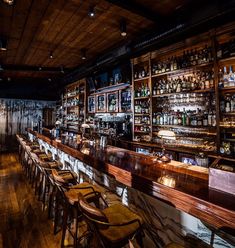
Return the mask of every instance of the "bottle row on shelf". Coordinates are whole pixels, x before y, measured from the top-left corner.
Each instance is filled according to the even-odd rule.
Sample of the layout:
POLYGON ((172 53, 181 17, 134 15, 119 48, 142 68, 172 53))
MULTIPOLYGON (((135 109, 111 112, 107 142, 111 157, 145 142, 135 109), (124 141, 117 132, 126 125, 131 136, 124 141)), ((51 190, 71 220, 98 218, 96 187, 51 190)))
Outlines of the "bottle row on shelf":
POLYGON ((143 124, 150 125, 151 124, 150 117, 148 116, 136 116, 134 122, 136 124, 143 124))
POLYGON ((233 94, 225 94, 222 99, 221 97, 220 105, 220 109, 221 113, 235 113, 235 93, 233 94))
POLYGON ((219 74, 219 88, 235 87, 235 72, 233 71, 233 67, 231 64, 228 68, 230 69, 228 71, 226 66, 223 67, 223 71, 220 67, 219 74))
POLYGON ((70 121, 77 121, 83 119, 83 115, 82 117, 83 113, 83 111, 80 115, 80 116, 75 113, 70 113, 65 116, 65 120, 70 121))
POLYGON ((205 93, 183 93, 175 95, 173 94, 169 96, 165 96, 164 94, 161 98, 159 98, 156 104, 158 108, 164 108, 168 109, 172 107, 189 106, 215 106, 216 100, 215 102, 215 98, 211 96, 209 92, 205 93))
POLYGON ((142 101, 140 100, 135 100, 135 104, 134 109, 135 114, 150 114, 150 104, 149 100, 142 101))
POLYGON ((79 94, 83 94, 85 91, 85 86, 78 86, 73 89, 68 89, 66 95, 64 96, 70 97, 74 97, 79 94))
POLYGON ((230 57, 235 56, 235 40, 233 39, 229 41, 222 44, 218 44, 217 51, 217 58, 220 59, 226 58, 230 57))
POLYGON ((150 96, 150 89, 148 85, 148 83, 142 83, 141 86, 140 86, 136 89, 135 90, 135 96, 136 98, 141 97, 146 97, 150 96))
POLYGON ((150 126, 146 125, 142 125, 144 126, 135 126, 134 131, 137 132, 150 133, 151 131, 151 130, 150 126))
POLYGON ((83 99, 75 98, 70 98, 72 99, 68 99, 67 102, 64 103, 64 107, 81 106, 83 106, 84 102, 83 104, 83 99))
MULTIPOLYGON (((156 75, 167 72, 175 71, 181 69, 187 68, 193 66, 205 64, 209 63, 213 61, 212 50, 210 46, 209 48, 206 44, 205 47, 201 49, 193 49, 184 51, 182 55, 169 57, 167 59, 160 61, 154 62, 153 60, 152 67, 152 75, 156 75)), ((148 66, 143 66, 141 67, 140 67, 134 71, 134 79, 139 79, 144 78, 149 76, 149 70, 148 66)))
POLYGON ((214 87, 214 72, 212 71, 208 72, 198 71, 189 76, 179 76, 175 78, 167 79, 161 79, 155 82, 153 88, 153 96, 158 95, 164 94, 177 93, 188 92, 198 90, 213 89, 214 87))
POLYGON ((205 45, 205 47, 201 49, 195 49, 187 50, 182 53, 184 54, 180 56, 176 56, 169 58, 168 58, 164 61, 159 61, 152 66, 152 74, 155 75, 166 72, 174 71, 180 69, 186 68, 192 66, 199 65, 212 62, 213 60, 212 52, 212 48, 207 45, 205 45))
POLYGON ((156 113, 153 114, 153 125, 180 125, 184 126, 201 127, 215 127, 216 125, 216 115, 214 110, 205 110, 204 113, 201 109, 197 108, 199 109, 192 111, 186 111, 184 108, 182 112, 178 110, 164 113, 160 112, 156 113))

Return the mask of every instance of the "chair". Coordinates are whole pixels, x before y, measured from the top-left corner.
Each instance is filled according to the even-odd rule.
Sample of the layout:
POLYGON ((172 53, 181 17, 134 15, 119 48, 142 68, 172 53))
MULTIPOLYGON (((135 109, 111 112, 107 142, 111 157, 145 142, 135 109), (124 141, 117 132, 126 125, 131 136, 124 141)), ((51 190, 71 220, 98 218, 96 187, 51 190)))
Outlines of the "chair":
MULTIPOLYGON (((78 184, 73 185, 68 183, 65 179, 66 174, 60 174, 60 171, 56 172, 55 170, 52 170, 52 183, 56 186, 55 209, 54 207, 55 212, 54 225, 54 233, 57 234, 57 229, 60 224, 60 217, 62 214, 62 232, 61 247, 64 247, 65 235, 67 229, 74 241, 74 247, 77 247, 78 243, 77 237, 78 231, 78 223, 82 215, 78 207, 78 194, 85 195, 88 202, 93 203, 98 207, 99 206, 99 199, 102 198, 101 194, 100 189, 93 185, 89 183, 85 182, 78 184), (71 227, 73 222, 75 229, 71 227)), ((52 203, 49 204, 52 205, 52 203)))
POLYGON ((129 240, 135 238, 139 246, 143 248, 142 237, 142 225, 143 223, 142 218, 128 208, 121 204, 116 204, 101 210, 97 208, 90 205, 87 201, 84 195, 79 194, 79 204, 80 210, 87 221, 87 224, 100 240, 102 247, 106 248, 117 247, 121 247, 129 243, 129 240))

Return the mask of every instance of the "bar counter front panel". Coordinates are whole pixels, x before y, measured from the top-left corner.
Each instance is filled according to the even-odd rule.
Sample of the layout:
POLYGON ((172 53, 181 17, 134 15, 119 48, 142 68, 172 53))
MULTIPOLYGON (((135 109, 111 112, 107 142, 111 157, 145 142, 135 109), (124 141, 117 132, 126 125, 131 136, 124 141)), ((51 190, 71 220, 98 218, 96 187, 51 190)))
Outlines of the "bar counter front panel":
MULTIPOLYGON (((40 144, 55 155, 59 156, 62 162, 66 161, 73 165, 75 170, 81 170, 91 178, 104 183, 104 178, 108 179, 110 175, 114 176, 118 186, 126 189, 122 199, 124 203, 135 208, 144 217, 147 228, 146 229, 149 245, 153 245, 160 242, 163 245, 171 241, 177 241, 183 244, 186 236, 193 234, 195 241, 200 243, 200 239, 209 244, 213 243, 213 247, 234 247, 235 243, 234 237, 235 221, 235 198, 233 195, 213 190, 208 187, 208 169, 204 168, 187 165, 176 161, 172 161, 167 164, 157 162, 154 157, 143 155, 132 151, 110 146, 104 149, 85 146, 79 151, 38 133, 29 130, 29 135, 31 139, 38 138, 40 144), (228 232, 233 235, 227 235, 224 231, 228 232), (223 240, 219 237, 222 232, 223 240)), ((115 191, 120 187, 114 187, 115 191)))

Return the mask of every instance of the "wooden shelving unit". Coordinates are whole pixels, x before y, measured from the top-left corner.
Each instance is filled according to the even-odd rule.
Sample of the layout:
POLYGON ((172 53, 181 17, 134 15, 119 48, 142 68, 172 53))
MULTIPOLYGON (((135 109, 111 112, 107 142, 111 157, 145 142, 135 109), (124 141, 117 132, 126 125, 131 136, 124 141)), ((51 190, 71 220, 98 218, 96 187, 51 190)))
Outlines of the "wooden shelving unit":
MULTIPOLYGON (((153 141, 157 133, 155 128, 162 129, 160 128, 179 130, 188 137, 190 132, 197 133, 197 129, 205 142, 210 142, 216 138, 215 146, 218 153, 219 153, 222 140, 227 140, 223 137, 220 137, 221 129, 230 130, 235 128, 229 124, 220 124, 224 119, 235 120, 235 111, 231 109, 231 112, 227 113, 221 110, 221 102, 224 96, 233 97, 235 110, 235 82, 233 86, 229 86, 221 88, 221 71, 225 65, 229 71, 229 66, 233 66, 234 78, 235 79, 235 55, 224 57, 218 57, 219 50, 221 46, 226 48, 226 43, 234 40, 235 36, 233 31, 235 24, 233 23, 205 33, 170 46, 161 48, 155 51, 150 52, 139 57, 132 59, 133 109, 133 140, 139 140, 144 142, 146 133, 153 141), (177 125, 156 125, 152 122, 155 111, 162 112, 166 105, 161 103, 162 99, 178 98, 181 95, 191 98, 192 94, 197 94, 205 98, 204 107, 208 105, 211 110, 216 116, 216 124, 212 127, 177 125), (181 77, 191 73, 191 74, 199 72, 213 73, 213 86, 205 89, 187 90, 176 92, 156 94, 156 90, 153 90, 153 86, 160 80, 169 80, 173 77, 181 77), (186 66, 183 68, 171 69, 163 72, 159 72, 158 64, 176 58, 178 62, 183 55, 193 51, 199 51, 199 55, 206 45, 209 50, 211 56, 207 61, 200 64, 186 66), (147 100, 149 104, 149 113, 137 113, 135 110, 136 105, 147 100), (136 94, 136 89, 147 84, 150 90, 147 96, 141 96, 136 94), (139 123, 139 118, 136 124, 134 117, 149 116, 151 120, 151 124, 139 123), (150 127, 150 132, 142 132, 139 128, 146 125, 150 127)), ((234 156, 235 154, 235 143, 233 138, 227 138, 228 142, 234 143, 234 156)), ((182 108, 185 103, 180 103, 176 108, 182 108)), ((190 106, 197 105, 190 101, 190 106)), ((187 108, 187 101, 184 106, 187 108)))
POLYGON ((65 88, 65 91, 62 97, 62 105, 64 113, 63 116, 63 123, 62 127, 67 131, 76 132, 76 133, 80 132, 81 124, 85 122, 86 116, 86 96, 87 92, 86 88, 86 83, 85 79, 82 79, 78 81, 69 85, 65 88))

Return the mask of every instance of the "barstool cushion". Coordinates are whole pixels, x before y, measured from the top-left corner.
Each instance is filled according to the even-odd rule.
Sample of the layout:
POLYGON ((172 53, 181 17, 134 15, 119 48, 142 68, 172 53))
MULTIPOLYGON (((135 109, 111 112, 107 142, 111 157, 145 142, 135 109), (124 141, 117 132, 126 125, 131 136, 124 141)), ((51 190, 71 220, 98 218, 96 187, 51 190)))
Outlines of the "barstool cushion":
POLYGON ((58 171, 53 168, 52 170, 52 174, 55 180, 61 183, 66 183, 70 182, 70 181, 75 179, 76 181, 77 177, 77 174, 75 172, 71 171, 62 171, 64 170, 58 171))
POLYGON ((69 186, 69 190, 65 192, 65 194, 69 201, 72 205, 78 202, 78 198, 79 194, 82 194, 82 196, 85 196, 86 200, 89 201, 89 198, 92 198, 96 195, 94 194, 90 194, 95 191, 96 192, 100 192, 99 188, 94 185, 91 184, 86 182, 84 182, 77 185, 74 185, 70 187, 69 186), (86 195, 89 194, 86 198, 85 194, 86 195), (93 189, 91 189, 92 186, 93 189), (89 188, 87 188, 88 186, 89 188), (84 188, 86 189, 83 189, 84 188))
MULTIPOLYGON (((115 204, 103 210, 103 212, 108 220, 109 223, 112 224, 119 223, 123 223, 131 221, 137 219, 139 220, 141 224, 143 223, 142 218, 123 205, 121 204, 115 204)), ((122 226, 110 226, 106 229, 99 229, 100 233, 108 240, 114 243, 118 242, 129 236, 130 236, 135 233, 138 228, 140 227, 138 222, 134 222, 134 223, 122 226)))

